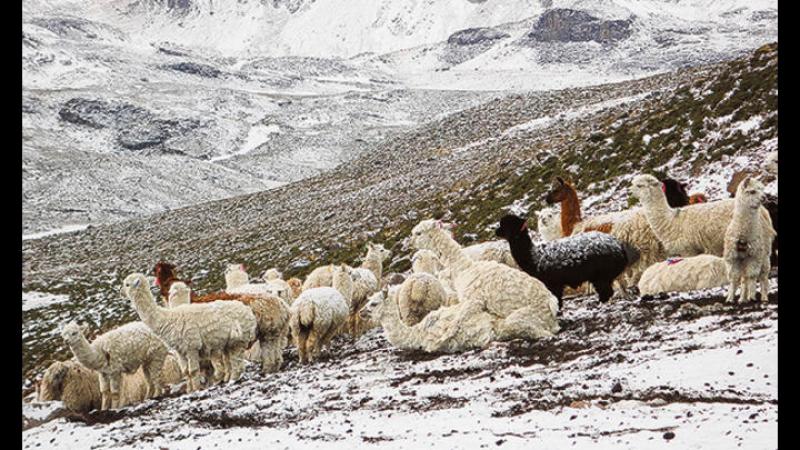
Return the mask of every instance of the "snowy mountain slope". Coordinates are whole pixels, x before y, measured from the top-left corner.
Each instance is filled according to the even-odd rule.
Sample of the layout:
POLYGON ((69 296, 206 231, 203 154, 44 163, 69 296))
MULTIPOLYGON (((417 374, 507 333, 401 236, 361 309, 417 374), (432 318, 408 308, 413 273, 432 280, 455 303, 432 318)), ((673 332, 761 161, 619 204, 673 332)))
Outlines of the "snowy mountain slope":
MULTIPOLYGON (((508 207, 530 214, 543 206, 543 196, 554 173, 572 177, 581 194, 586 215, 622 209, 629 205, 626 186, 633 174, 642 171, 665 174, 688 181, 690 190, 703 189, 711 199, 724 198, 723 188, 733 169, 759 170, 767 152, 774 150, 777 136, 777 46, 763 47, 749 57, 716 66, 686 70, 612 85, 504 97, 437 120, 371 147, 361 157, 322 174, 268 191, 164 212, 148 217, 23 243, 23 290, 68 295, 71 301, 24 312, 24 371, 29 377, 39 372, 48 358, 64 356, 64 345, 53 339, 54 321, 69 318, 105 326, 133 319, 131 306, 117 294, 118 283, 131 271, 149 271, 159 258, 174 262, 198 290, 221 289, 224 264, 244 261, 254 274, 277 265, 287 276, 303 275, 321 263, 358 260, 368 239, 383 243, 395 253, 386 271, 404 271, 411 265, 401 243, 420 218, 440 215, 460 223, 458 236, 463 244, 492 238, 491 226, 508 207)), ((766 180, 770 191, 775 192, 776 180, 766 180)))

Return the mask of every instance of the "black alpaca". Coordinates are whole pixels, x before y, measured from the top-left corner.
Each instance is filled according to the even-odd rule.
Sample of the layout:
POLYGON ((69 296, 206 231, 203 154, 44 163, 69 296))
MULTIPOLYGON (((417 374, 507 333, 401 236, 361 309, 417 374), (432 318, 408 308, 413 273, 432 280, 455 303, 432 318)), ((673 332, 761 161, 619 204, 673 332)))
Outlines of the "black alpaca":
POLYGON ((665 194, 668 203, 671 208, 676 208, 690 205, 689 196, 685 188, 685 184, 670 178, 665 178, 661 180, 662 182, 662 189, 665 194))
POLYGON ((564 287, 569 286, 575 288, 587 281, 593 285, 601 302, 607 302, 613 294, 613 281, 631 264, 640 258, 636 249, 607 234, 596 232, 588 232, 569 237, 541 243, 534 246, 528 233, 526 220, 514 215, 506 215, 500 221, 499 227, 495 231, 496 236, 506 239, 509 243, 513 258, 523 271, 540 280, 558 298, 560 314, 564 287))

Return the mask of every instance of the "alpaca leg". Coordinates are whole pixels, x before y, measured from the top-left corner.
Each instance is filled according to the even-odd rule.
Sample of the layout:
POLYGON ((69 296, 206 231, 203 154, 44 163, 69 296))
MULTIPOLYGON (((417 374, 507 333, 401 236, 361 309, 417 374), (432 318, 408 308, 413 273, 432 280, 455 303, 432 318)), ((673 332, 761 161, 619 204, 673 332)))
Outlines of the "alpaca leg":
POLYGON ((741 277, 740 272, 735 265, 729 265, 728 270, 729 290, 725 302, 728 303, 733 303, 735 298, 735 294, 741 277))
POLYGON ((120 407, 120 390, 122 374, 120 373, 114 373, 109 376, 109 382, 111 394, 111 408, 116 409, 120 407))
POLYGON ((309 363, 313 363, 317 358, 320 352, 319 351, 319 336, 317 335, 318 331, 318 324, 315 328, 310 331, 306 340, 305 345, 306 345, 307 357, 309 363))
POLYGON ((426 345, 426 351, 430 352, 435 351, 440 351, 440 349, 446 348, 446 344, 453 339, 461 332, 465 329, 465 323, 475 316, 484 312, 484 302, 473 299, 473 301, 465 304, 449 325, 446 332, 437 337, 433 336, 426 345))
POLYGON ((599 301, 606 304, 613 294, 613 290, 611 282, 603 281, 593 281, 591 282, 598 294, 599 301))
POLYGON ((264 374, 275 372, 279 370, 283 362, 282 348, 281 347, 282 340, 280 338, 275 341, 271 342, 264 340, 260 343, 261 353, 261 372, 264 374))
POLYGON ((144 372, 148 382, 148 386, 149 390, 148 394, 150 398, 160 397, 163 393, 162 373, 166 358, 166 352, 163 357, 157 358, 151 361, 144 368, 144 372))
POLYGON ((213 374, 211 378, 210 383, 215 385, 220 383, 224 381, 227 372, 225 367, 223 354, 220 350, 215 350, 210 353, 209 360, 213 369, 213 374))
POLYGON ((199 389, 200 388, 198 376, 199 372, 199 354, 197 350, 187 352, 186 356, 187 364, 187 376, 190 390, 187 392, 191 392, 199 389))
POLYGON ((759 277, 760 281, 761 303, 768 303, 769 283, 769 277, 770 265, 768 261, 762 265, 762 269, 759 277))
POLYGON ((100 373, 99 372, 98 376, 101 394, 101 410, 107 410, 110 408, 111 396, 110 385, 110 381, 107 375, 100 373))

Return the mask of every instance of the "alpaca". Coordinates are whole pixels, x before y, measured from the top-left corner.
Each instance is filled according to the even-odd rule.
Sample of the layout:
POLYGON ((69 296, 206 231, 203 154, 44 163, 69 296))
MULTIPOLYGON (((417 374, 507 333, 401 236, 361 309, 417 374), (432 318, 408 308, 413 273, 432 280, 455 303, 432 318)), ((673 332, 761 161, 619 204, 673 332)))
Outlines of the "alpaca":
POLYGON ((537 213, 537 229, 543 240, 550 241, 563 237, 562 223, 560 218, 562 214, 553 207, 548 207, 541 210, 537 213))
POLYGON ((119 408, 120 404, 120 386, 123 373, 132 373, 142 366, 148 383, 148 397, 157 397, 161 395, 161 371, 168 352, 166 345, 143 322, 132 322, 116 328, 99 336, 90 344, 79 327, 74 321, 64 325, 61 333, 63 338, 79 362, 86 367, 98 372, 102 399, 101 406, 102 410, 119 408))
POLYGON ((123 283, 122 291, 129 299, 142 321, 172 349, 177 353, 181 366, 186 368, 187 392, 191 392, 199 388, 198 372, 201 355, 212 358, 221 355, 224 365, 225 381, 232 382, 238 379, 241 374, 241 367, 237 364, 231 365, 231 359, 236 360, 256 338, 256 319, 251 309, 239 302, 217 301, 205 304, 186 304, 171 308, 164 308, 157 305, 142 274, 135 273, 127 276, 123 283))
POLYGON ((282 280, 269 280, 264 283, 251 283, 248 275, 243 264, 231 264, 227 266, 225 273, 226 285, 226 292, 233 294, 258 295, 274 295, 284 300, 287 304, 291 301, 289 292, 290 288, 288 284, 282 280))
MULTIPOLYGON (((369 243, 367 246, 367 254, 359 267, 370 271, 379 283, 382 279, 382 271, 385 260, 390 256, 391 252, 387 250, 380 244, 373 244, 369 243)), ((303 283, 303 290, 324 286, 331 287, 332 283, 331 272, 334 266, 332 263, 315 269, 308 275, 303 283)))
MULTIPOLYGON (((100 389, 99 375, 96 371, 87 368, 74 358, 69 360, 53 362, 45 371, 37 387, 37 400, 41 402, 46 401, 61 401, 66 409, 79 412, 86 412, 100 408, 102 404, 102 397, 100 389)), ((132 374, 123 374, 120 386, 120 407, 138 403, 147 399, 149 387, 143 368, 140 368, 132 374)), ((182 373, 175 356, 168 354, 162 367, 161 378, 162 384, 169 385, 179 383, 182 379, 182 373)))
POLYGON ((270 268, 264 272, 262 278, 266 284, 272 286, 274 295, 282 298, 289 306, 296 297, 292 295, 292 287, 287 281, 283 280, 283 274, 275 268, 270 268))
MULTIPOLYGON (((224 292, 218 292, 195 297, 192 303, 208 303, 218 301, 238 301, 250 308, 256 320, 256 337, 258 344, 258 350, 262 374, 274 372, 280 368, 283 362, 282 350, 286 347, 289 334, 289 307, 282 299, 272 295, 260 294, 255 295, 241 294, 232 294, 224 292)), ((171 290, 170 303, 185 304, 189 297, 186 286, 181 283, 174 283, 172 289, 177 289, 174 295, 184 297, 180 299, 173 299, 171 290)), ((224 370, 224 362, 217 356, 211 361, 215 368, 220 367, 224 370)), ((220 377, 215 377, 215 381, 221 381, 220 377)))
POLYGON ((510 253, 506 244, 500 240, 496 240, 479 243, 462 248, 465 255, 476 261, 493 261, 504 264, 515 269, 520 269, 510 253))
POLYGON ((299 296, 302 291, 302 280, 295 277, 293 277, 286 281, 289 286, 290 290, 290 297, 291 301, 289 302, 290 306, 294 301, 299 296))
POLYGON ((400 311, 401 320, 409 326, 416 324, 430 312, 437 309, 446 304, 448 300, 447 295, 442 285, 436 277, 427 273, 416 273, 410 275, 400 286, 398 297, 398 304, 400 311))
POLYGON ((761 200, 764 186, 754 178, 748 178, 738 186, 732 218, 725 232, 724 239, 724 259, 728 268, 728 276, 730 284, 726 302, 733 302, 737 286, 741 286, 740 303, 755 300, 756 284, 760 281, 761 301, 765 303, 768 301, 771 243, 775 233, 768 215, 763 219, 761 200))
POLYGON ((422 221, 413 228, 409 243, 414 248, 432 250, 452 272, 454 290, 460 301, 457 305, 440 308, 428 314, 422 321, 410 328, 396 316, 389 316, 390 321, 381 321, 391 342, 400 348, 415 348, 430 352, 437 351, 453 352, 483 346, 491 340, 499 339, 503 340, 516 338, 531 339, 553 336, 559 329, 556 317, 558 310, 557 300, 541 282, 516 269, 493 261, 475 261, 466 255, 448 230, 453 225, 429 219, 422 221), (492 332, 475 334, 478 329, 492 332))
POLYGON ((191 285, 191 281, 178 278, 176 272, 176 266, 170 263, 163 261, 158 261, 154 267, 153 270, 155 277, 155 283, 159 288, 162 301, 166 304, 169 296, 169 291, 173 282, 180 281, 187 285, 191 285))
POLYGON ((587 281, 593 285, 602 303, 608 302, 613 293, 613 281, 631 264, 639 259, 638 251, 630 245, 620 241, 610 235, 597 232, 591 232, 547 242, 534 246, 530 237, 525 219, 509 214, 502 218, 494 234, 507 240, 512 254, 520 267, 528 274, 543 282, 559 301, 559 312, 562 307, 563 290, 565 286, 577 287, 587 281))
POLYGON ((728 283, 726 263, 723 258, 716 256, 704 254, 685 258, 671 258, 650 266, 643 274, 638 284, 640 295, 653 295, 666 292, 682 292, 722 286, 728 283))
POLYGON ((424 250, 419 250, 413 254, 411 258, 412 266, 412 273, 427 273, 435 276, 439 271, 443 269, 443 266, 434 252, 422 249, 424 250))
POLYGON ((765 159, 764 166, 766 173, 773 175, 777 177, 778 175, 778 151, 771 151, 765 159))
MULTIPOLYGON (((723 200, 686 206, 675 209, 669 207, 661 187, 661 182, 651 175, 638 175, 633 180, 630 192, 641 200, 647 221, 669 256, 693 256, 699 254, 723 255, 725 231, 731 220, 734 205, 733 200, 723 200)), ((765 208, 760 207, 761 220, 769 222, 769 214, 765 208)))
POLYGON ((638 282, 645 269, 651 265, 666 258, 665 249, 651 228, 641 207, 602 215, 583 220, 581 217, 580 204, 576 191, 572 185, 558 176, 554 180, 552 190, 548 193, 545 200, 549 204, 561 202, 561 212, 562 226, 566 226, 564 236, 591 231, 605 232, 635 248, 639 253, 639 260, 628 267, 623 274, 616 280, 623 289, 638 282))
POLYGON ((696 193, 689 195, 686 190, 686 183, 680 182, 671 178, 667 177, 661 180, 662 184, 662 189, 667 199, 667 201, 670 207, 675 208, 685 206, 690 204, 703 203, 707 202, 707 199, 705 195, 701 193, 696 193))
POLYGON ((290 327, 294 343, 298 350, 299 359, 302 364, 315 362, 324 347, 328 347, 332 338, 337 335, 347 322, 349 310, 349 303, 352 292, 352 280, 346 270, 340 265, 332 269, 332 280, 334 287, 320 287, 304 290, 291 307, 290 327))
MULTIPOLYGON (((771 248, 771 258, 770 262, 772 266, 778 266, 779 237, 777 233, 779 233, 778 224, 778 197, 764 192, 762 200, 762 204, 768 211, 773 227, 776 232, 771 248)), ((731 198, 734 198, 741 182, 749 176, 755 176, 755 172, 745 171, 741 171, 733 174, 732 178, 727 187, 731 198)))

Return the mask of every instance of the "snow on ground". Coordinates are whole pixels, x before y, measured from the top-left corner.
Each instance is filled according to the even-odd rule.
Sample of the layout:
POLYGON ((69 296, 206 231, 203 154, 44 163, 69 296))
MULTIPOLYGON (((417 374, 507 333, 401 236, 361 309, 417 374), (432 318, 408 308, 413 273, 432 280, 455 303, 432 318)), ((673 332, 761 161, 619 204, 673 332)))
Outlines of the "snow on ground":
POLYGON ((37 239, 48 236, 82 230, 87 228, 89 226, 81 223, 76 225, 68 225, 55 229, 36 233, 24 234, 22 236, 22 240, 37 239))
POLYGON ((22 292, 22 311, 27 311, 47 307, 56 304, 66 302, 70 299, 68 296, 31 291, 31 292, 22 292))
POLYGON ((772 280, 770 304, 725 305, 725 287, 650 299, 621 297, 601 305, 594 296, 566 299, 561 331, 556 337, 531 343, 514 341, 456 355, 434 355, 394 350, 377 329, 369 332, 354 344, 340 338, 334 341, 334 349, 313 366, 299 366, 294 349, 285 351, 286 361, 281 371, 262 378, 250 365, 244 379, 233 385, 213 387, 188 395, 170 397, 111 412, 99 412, 56 419, 23 432, 23 448, 166 448, 173 449, 220 448, 350 448, 367 443, 384 448, 434 447, 453 448, 529 448, 532 443, 548 447, 661 448, 667 443, 678 448, 775 448, 777 444, 777 310, 777 280, 772 280))
POLYGON ((246 139, 240 150, 230 154, 209 158, 211 162, 219 161, 232 158, 236 156, 244 155, 250 152, 266 142, 272 134, 280 134, 280 127, 277 125, 271 124, 273 125, 257 125, 252 127, 249 131, 246 139))

